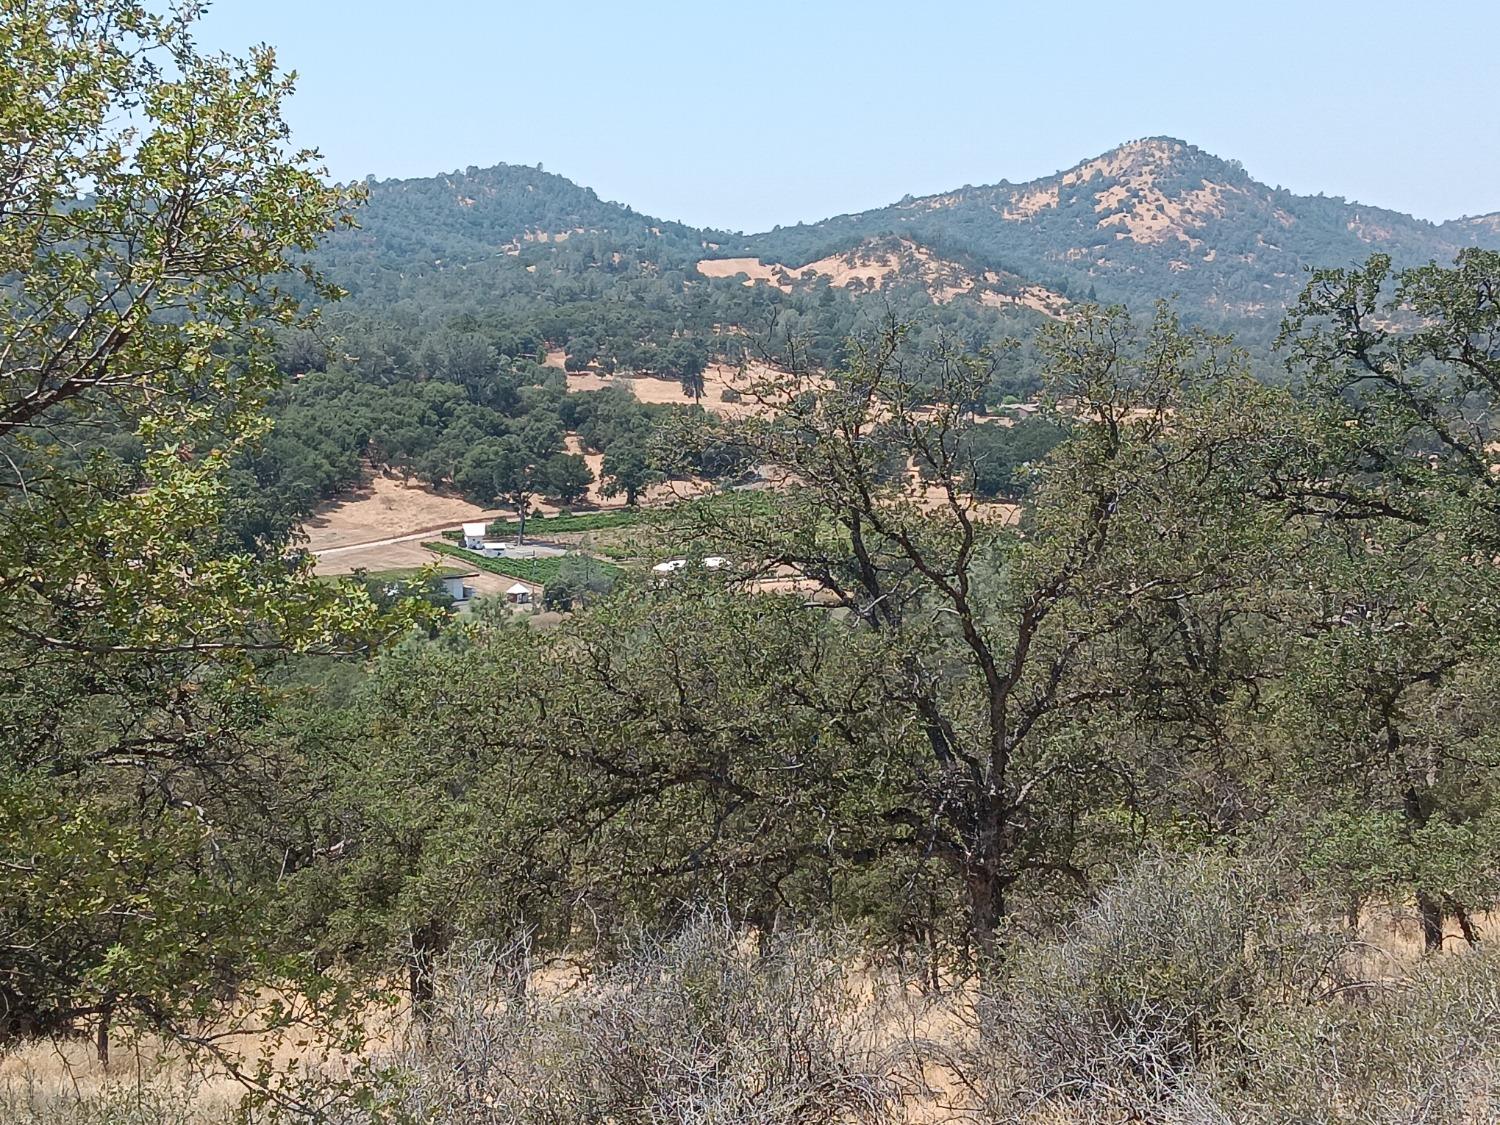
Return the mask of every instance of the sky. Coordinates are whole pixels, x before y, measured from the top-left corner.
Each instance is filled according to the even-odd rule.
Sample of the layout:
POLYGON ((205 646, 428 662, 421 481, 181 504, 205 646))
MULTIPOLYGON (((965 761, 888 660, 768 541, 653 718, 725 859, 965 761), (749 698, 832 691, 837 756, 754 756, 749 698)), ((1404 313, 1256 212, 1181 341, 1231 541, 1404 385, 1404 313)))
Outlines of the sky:
POLYGON ((1323 192, 1436 220, 1500 210, 1500 4, 1496 0, 1167 2, 837 0, 615 0, 214 0, 198 31, 202 46, 233 51, 268 42, 300 82, 286 113, 300 142, 320 149, 336 179, 430 176, 474 165, 537 164, 653 216, 746 232, 878 206, 911 194, 1049 175, 1136 137, 1170 135, 1242 164, 1255 178, 1305 194, 1323 192))

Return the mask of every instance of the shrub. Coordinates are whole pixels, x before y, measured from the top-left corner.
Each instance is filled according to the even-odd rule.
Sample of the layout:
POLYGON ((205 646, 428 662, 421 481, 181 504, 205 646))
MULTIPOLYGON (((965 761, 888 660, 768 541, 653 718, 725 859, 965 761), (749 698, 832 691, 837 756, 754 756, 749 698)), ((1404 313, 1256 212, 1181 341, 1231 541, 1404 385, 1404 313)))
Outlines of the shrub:
POLYGON ((1059 942, 1023 948, 983 1001, 972 1056, 960 1063, 992 1122, 1034 1121, 1043 1106, 1070 1120, 1147 1120, 1172 1125, 1267 1125, 1286 1122, 1488 1122, 1500 1114, 1500 963, 1493 955, 1430 958, 1396 980, 1362 981, 1349 976, 1358 959, 1340 912, 1299 886, 1292 864, 1198 855, 1145 861, 1104 890, 1059 942))
POLYGON ((876 1045, 873 1004, 849 980, 849 950, 830 940, 807 935, 775 936, 759 951, 721 919, 703 914, 669 939, 640 941, 621 962, 603 970, 587 988, 547 996, 528 986, 533 970, 523 951, 501 954, 480 947, 448 962, 431 1025, 395 1059, 396 1078, 383 1093, 384 1111, 403 1121, 508 1123, 657 1122, 776 1125, 892 1120, 896 1102, 891 1073, 876 1045))
POLYGON ((1023 1087, 1039 1082, 1054 1091, 1082 1094, 1127 1083, 1149 1092, 1174 1085, 1179 1074, 1242 1034, 1245 1018, 1262 1003, 1304 997, 1319 989, 1344 942, 1342 935, 1299 918, 1288 889, 1269 864, 1235 864, 1220 856, 1200 855, 1181 859, 1151 858, 1104 890, 1061 940, 1019 950, 1010 975, 990 1002, 1020 1068, 1023 1087))
POLYGON ((1247 1027, 1244 1059, 1204 1068, 1195 1082, 1195 1100, 1216 1107, 1221 1119, 1264 1125, 1282 1122, 1336 1122, 1405 1125, 1409 1123, 1489 1123, 1500 1119, 1500 957, 1489 953, 1428 957, 1394 980, 1365 983, 1312 1005, 1278 1007, 1247 1027))
POLYGON ((9 1125, 229 1125, 234 1111, 228 1100, 209 1093, 196 1084, 155 1080, 72 1085, 60 1079, 51 1081, 10 1078, 0 1089, 0 1120, 9 1125))

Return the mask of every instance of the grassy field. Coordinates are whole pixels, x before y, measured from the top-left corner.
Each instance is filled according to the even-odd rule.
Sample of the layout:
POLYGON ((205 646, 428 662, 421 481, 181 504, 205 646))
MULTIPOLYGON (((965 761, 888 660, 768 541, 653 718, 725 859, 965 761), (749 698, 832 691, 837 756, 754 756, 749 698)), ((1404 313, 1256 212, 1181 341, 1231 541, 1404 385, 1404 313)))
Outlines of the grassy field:
MULTIPOLYGON (((555 556, 533 559, 487 558, 475 555, 450 543, 439 541, 433 541, 423 544, 429 549, 459 559, 476 568, 496 574, 511 577, 543 586, 557 579, 562 563, 567 556, 555 556)), ((601 573, 613 578, 622 574, 621 567, 594 558, 593 563, 601 573)))

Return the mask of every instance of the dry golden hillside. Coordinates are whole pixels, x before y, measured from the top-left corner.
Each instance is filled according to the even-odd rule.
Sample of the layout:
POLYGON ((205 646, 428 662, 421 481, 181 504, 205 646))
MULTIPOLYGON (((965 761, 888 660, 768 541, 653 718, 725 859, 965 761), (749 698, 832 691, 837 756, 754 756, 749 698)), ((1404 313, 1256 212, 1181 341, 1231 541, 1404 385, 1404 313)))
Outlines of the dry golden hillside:
POLYGON ((914 284, 926 289, 936 304, 945 304, 961 297, 971 297, 990 307, 1024 307, 1054 318, 1061 315, 1069 303, 1067 296, 996 270, 979 270, 942 257, 909 238, 869 239, 842 253, 827 255, 797 268, 749 257, 700 259, 696 267, 702 276, 719 279, 743 276, 745 285, 768 284, 788 293, 823 280, 837 288, 872 291, 899 284, 914 284))

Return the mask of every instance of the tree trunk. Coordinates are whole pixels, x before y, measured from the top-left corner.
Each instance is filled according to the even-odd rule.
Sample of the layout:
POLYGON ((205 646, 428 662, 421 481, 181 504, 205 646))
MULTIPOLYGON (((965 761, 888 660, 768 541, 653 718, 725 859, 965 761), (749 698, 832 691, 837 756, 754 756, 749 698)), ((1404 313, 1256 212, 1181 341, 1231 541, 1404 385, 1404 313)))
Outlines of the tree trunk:
POLYGON ((101 1068, 108 1070, 110 1059, 110 1051, 109 1036, 114 999, 112 996, 107 996, 101 1008, 96 1034, 96 1056, 101 1068))
POLYGON ((985 972, 999 959, 999 930, 1004 914, 1005 885, 991 871, 981 868, 971 868, 965 875, 969 899, 970 917, 970 934, 981 972, 985 972))
POLYGON ((429 922, 412 932, 409 965, 409 991, 411 996, 414 1019, 425 1025, 430 1021, 436 997, 436 960, 441 951, 439 940, 439 923, 429 922))
MULTIPOLYGON (((1443 942, 1443 930, 1444 912, 1440 901, 1419 888, 1416 893, 1416 900, 1423 936, 1425 950, 1430 953, 1441 949, 1443 942)), ((1408 823, 1419 829, 1427 822, 1427 814, 1423 807, 1420 794, 1415 785, 1410 785, 1402 795, 1403 814, 1408 823)))
POLYGON ((1474 924, 1471 916, 1463 905, 1450 901, 1449 906, 1457 921, 1464 939, 1471 948, 1476 947, 1480 944, 1481 939, 1477 928, 1474 924))
POLYGON ((1444 912, 1440 903, 1424 891, 1418 891, 1416 899, 1424 940, 1424 949, 1428 952, 1435 952, 1441 950, 1443 943, 1443 932, 1444 912))

